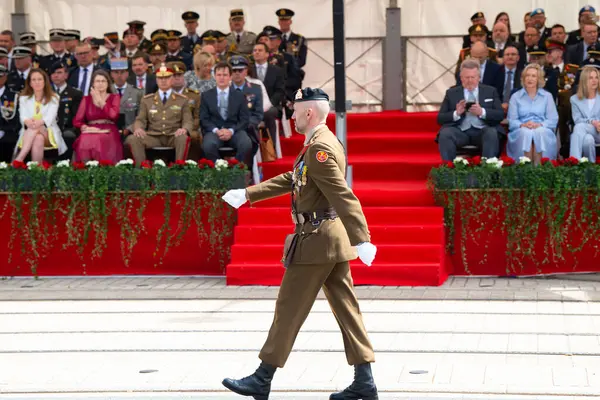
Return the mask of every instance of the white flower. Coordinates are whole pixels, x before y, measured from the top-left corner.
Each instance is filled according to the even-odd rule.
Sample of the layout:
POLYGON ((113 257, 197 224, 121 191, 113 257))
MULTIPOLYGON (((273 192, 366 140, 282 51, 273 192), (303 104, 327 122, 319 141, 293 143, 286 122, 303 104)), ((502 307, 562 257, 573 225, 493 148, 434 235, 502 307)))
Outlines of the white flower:
POLYGON ((495 165, 496 168, 500 169, 503 165, 503 161, 499 160, 501 161, 498 161, 495 165))
POLYGON ((134 161, 132 159, 128 158, 129 159, 121 160, 116 164, 116 166, 123 165, 133 165, 134 163, 134 161))
POLYGON ((222 159, 218 159, 215 163, 215 169, 220 170, 224 170, 228 168, 229 164, 226 160, 222 159))
POLYGON ((519 156, 519 164, 523 165, 524 164, 531 163, 531 159, 525 156, 521 156, 520 158, 519 156))
POLYGON ((91 160, 86 162, 86 166, 91 167, 97 167, 99 166, 99 162, 94 160, 91 160))
POLYGON ((586 157, 582 157, 579 161, 579 163, 588 163, 589 161, 590 160, 586 157))
POLYGON ((497 157, 493 157, 485 160, 486 164, 496 164, 500 161, 499 160, 497 157))
POLYGON ((34 161, 29 161, 28 163, 27 161, 27 165, 26 163, 28 169, 30 170, 36 167, 37 165, 38 167, 38 162, 34 161))
POLYGON ((59 167, 69 167, 70 165, 70 161, 68 160, 59 160, 56 166, 59 167))
MULTIPOLYGON (((455 165, 461 163, 465 165, 467 165, 469 164, 468 160, 467 160, 462 157, 456 157, 453 161, 453 162, 455 165)), ((219 161, 218 159, 217 161, 219 161)))
POLYGON ((185 163, 189 165, 196 166, 197 166, 197 162, 192 160, 186 160, 185 163))
POLYGON ((166 166, 165 162, 161 159, 156 159, 158 160, 155 160, 153 165, 156 167, 166 167, 166 166))
POLYGON ((8 164, 5 162, 0 162, 0 169, 4 169, 8 168, 8 164))

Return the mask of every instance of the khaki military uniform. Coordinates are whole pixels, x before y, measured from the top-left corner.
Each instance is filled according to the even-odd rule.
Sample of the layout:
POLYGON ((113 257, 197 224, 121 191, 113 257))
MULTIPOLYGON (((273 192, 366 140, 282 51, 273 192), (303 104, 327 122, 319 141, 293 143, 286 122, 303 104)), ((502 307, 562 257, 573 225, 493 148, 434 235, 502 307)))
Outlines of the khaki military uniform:
POLYGON ((559 76, 558 83, 558 105, 557 109, 559 118, 558 126, 560 141, 560 155, 564 158, 568 158, 570 153, 570 136, 571 132, 569 126, 572 119, 572 112, 570 98, 574 93, 572 89, 579 66, 575 64, 566 64, 559 76))
POLYGON ((229 47, 228 50, 230 53, 239 54, 244 54, 248 55, 252 53, 254 46, 256 42, 257 35, 252 32, 244 31, 241 36, 239 45, 236 40, 237 38, 233 32, 229 33, 226 38, 229 47))
POLYGON ((133 156, 138 165, 146 159, 145 149, 156 147, 174 147, 177 161, 186 158, 189 141, 189 135, 174 136, 175 132, 180 128, 184 128, 191 134, 194 128, 194 123, 188 97, 172 92, 164 106, 158 92, 144 96, 140 104, 140 111, 134 124, 134 130, 141 129, 146 130, 146 134, 142 139, 130 134, 125 141, 130 145, 133 156))
POLYGON ((346 166, 344 149, 335 136, 324 124, 317 128, 309 143, 296 159, 293 171, 285 173, 247 189, 248 200, 252 203, 292 192, 292 206, 296 233, 287 237, 284 251, 287 267, 281 285, 277 301, 274 320, 267 339, 258 357, 272 366, 283 367, 291 351, 298 332, 308 315, 322 287, 341 329, 348 364, 355 365, 374 361, 374 353, 362 320, 349 268, 349 261, 357 257, 355 246, 360 243, 370 241, 370 236, 360 203, 347 185, 344 177, 346 166), (328 210, 329 217, 312 223, 309 218, 328 210))
POLYGON ((193 160, 201 159, 202 149, 202 135, 200 129, 200 105, 201 97, 199 91, 192 89, 184 88, 182 94, 188 98, 188 104, 192 115, 194 128, 190 133, 191 140, 189 148, 189 158, 193 160))
MULTIPOLYGON (((466 48, 461 49, 457 63, 455 71, 455 75, 459 73, 461 64, 464 60, 469 59, 471 58, 470 53, 471 49, 470 47, 466 47, 466 48)), ((489 52, 488 59, 497 62, 497 50, 493 48, 488 48, 489 52)))

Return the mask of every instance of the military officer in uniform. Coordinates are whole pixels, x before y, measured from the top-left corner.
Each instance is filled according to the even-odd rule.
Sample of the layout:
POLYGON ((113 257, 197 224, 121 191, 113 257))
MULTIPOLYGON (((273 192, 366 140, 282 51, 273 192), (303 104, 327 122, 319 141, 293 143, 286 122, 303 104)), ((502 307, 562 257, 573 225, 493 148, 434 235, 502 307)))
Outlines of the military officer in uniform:
POLYGON ((296 14, 291 9, 281 8, 276 11, 276 15, 278 16, 280 29, 282 33, 282 41, 279 49, 282 53, 284 52, 290 54, 296 58, 296 61, 299 68, 303 68, 306 64, 307 50, 307 41, 305 37, 301 35, 291 31, 292 17, 296 14))
POLYGON ((182 14, 182 18, 185 24, 186 30, 186 35, 181 37, 181 47, 183 51, 189 54, 193 54, 193 50, 196 45, 201 43, 201 39, 197 33, 199 14, 195 12, 191 11, 187 11, 182 14))
POLYGON ((369 267, 375 258, 376 247, 370 243, 370 235, 360 203, 346 183, 345 174, 347 164, 344 148, 325 123, 329 110, 329 96, 320 89, 304 88, 295 95, 294 116, 296 130, 305 136, 305 146, 297 157, 292 170, 254 186, 227 192, 222 198, 236 209, 248 200, 252 203, 283 195, 291 195, 292 217, 295 224, 295 233, 286 237, 282 262, 286 268, 277 299, 274 319, 265 343, 259 355, 262 362, 254 374, 239 380, 226 378, 223 382, 224 386, 236 393, 258 399, 268 399, 272 380, 276 369, 284 367, 299 331, 310 311, 322 287, 341 329, 347 362, 355 368, 354 382, 343 391, 330 395, 331 400, 359 399, 372 400, 379 398, 369 363, 374 362, 374 352, 366 331, 354 289, 348 261, 358 257, 369 267))
MULTIPOLYGON (((494 43, 492 39, 492 32, 487 28, 486 23, 486 19, 484 13, 479 11, 472 15, 470 19, 473 26, 480 25, 486 33, 486 37, 485 40, 489 48, 490 47, 494 47, 494 43)), ((472 39, 470 33, 470 28, 469 31, 469 35, 463 35, 463 48, 468 48, 472 42, 472 39)))
POLYGON ((230 11, 230 18, 229 20, 231 31, 226 37, 229 47, 230 52, 248 55, 251 54, 256 40, 256 34, 252 32, 246 31, 244 29, 245 21, 243 9, 234 9, 230 11))
POLYGON ((62 60, 69 69, 74 68, 77 64, 73 55, 68 53, 65 48, 65 31, 62 29, 51 29, 49 32, 50 46, 54 52, 41 58, 41 68, 48 72, 53 64, 62 60))
POLYGON ((19 37, 20 41, 20 45, 30 48, 32 53, 32 64, 33 68, 40 68, 40 63, 41 57, 37 53, 37 44, 36 37, 34 32, 22 32, 19 37))
POLYGON ((226 62, 234 54, 238 53, 230 51, 229 46, 227 39, 227 35, 222 32, 218 30, 212 30, 212 37, 214 38, 214 42, 210 43, 215 47, 215 53, 214 58, 215 56, 216 63, 221 62, 226 62))
MULTIPOLYGON (((487 31, 484 25, 477 25, 479 24, 469 27, 469 36, 472 44, 479 41, 487 43, 487 31)), ((471 46, 462 48, 459 54, 459 57, 455 71, 455 75, 458 75, 459 73, 460 66, 465 59, 469 59, 470 57, 471 46)), ((489 53, 488 59, 497 62, 497 50, 494 48, 488 45, 489 53)))
POLYGON ((165 45, 161 43, 154 43, 149 53, 149 56, 152 67, 152 72, 156 72, 160 68, 162 64, 166 62, 166 57, 167 51, 165 45))
POLYGON ((7 86, 14 92, 19 93, 25 86, 25 82, 32 68, 32 57, 30 48, 23 46, 17 46, 13 48, 13 59, 15 62, 15 69, 10 72, 8 76, 7 86))
POLYGON ((191 54, 186 52, 181 49, 181 32, 176 30, 168 30, 167 33, 167 49, 166 62, 180 61, 184 63, 187 69, 193 69, 193 58, 191 54))
POLYGON ((59 104, 57 116, 57 122, 68 149, 60 158, 70 160, 73 153, 73 144, 79 133, 72 123, 83 97, 83 93, 79 90, 67 84, 68 73, 68 69, 63 61, 58 61, 50 67, 49 74, 53 89, 59 95, 59 104))
POLYGON ((144 91, 127 82, 129 76, 128 63, 128 58, 114 58, 110 60, 110 73, 114 83, 115 93, 120 96, 120 117, 118 123, 119 128, 125 136, 133 131, 133 125, 138 114, 140 107, 141 100, 144 95, 144 91))
POLYGON ((188 100, 188 104, 193 117, 193 130, 189 133, 192 140, 201 144, 202 138, 200 131, 200 119, 199 115, 200 111, 200 91, 185 87, 185 82, 184 75, 187 70, 186 65, 180 61, 168 62, 166 66, 173 71, 173 79, 172 88, 175 93, 185 96, 188 100))
POLYGON ((0 161, 8 163, 12 162, 13 151, 17 143, 20 126, 18 111, 18 98, 17 94, 9 89, 6 85, 8 74, 8 70, 5 65, 0 65, 0 153, 0 161))
POLYGON ((163 64, 156 73, 157 82, 159 90, 155 93, 146 95, 142 100, 140 111, 134 124, 134 131, 132 135, 128 135, 126 142, 130 147, 135 160, 138 166, 146 159, 145 148, 162 147, 174 147, 176 160, 185 160, 189 143, 189 136, 193 129, 193 120, 187 97, 173 92, 172 87, 172 79, 173 71, 163 64))
POLYGON ((145 39, 144 32, 144 25, 146 24, 144 21, 134 20, 127 23, 130 29, 134 29, 139 38, 139 42, 138 49, 144 52, 148 53, 148 52, 152 45, 152 42, 146 38, 145 39))

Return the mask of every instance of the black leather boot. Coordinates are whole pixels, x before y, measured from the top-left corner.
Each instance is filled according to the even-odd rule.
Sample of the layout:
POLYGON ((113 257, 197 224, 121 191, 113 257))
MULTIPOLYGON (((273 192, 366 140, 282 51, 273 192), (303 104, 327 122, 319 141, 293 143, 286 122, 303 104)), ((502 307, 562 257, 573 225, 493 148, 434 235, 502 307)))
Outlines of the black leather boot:
POLYGON ((366 364, 355 365, 355 369, 354 380, 351 385, 342 391, 330 395, 330 400, 378 400, 378 393, 373 377, 370 363, 364 363, 366 364))
POLYGON ((222 381, 222 384, 228 389, 238 394, 245 396, 251 396, 256 400, 268 400, 271 386, 271 382, 275 372, 276 367, 270 365, 262 362, 256 371, 252 375, 238 380, 227 378, 222 381))

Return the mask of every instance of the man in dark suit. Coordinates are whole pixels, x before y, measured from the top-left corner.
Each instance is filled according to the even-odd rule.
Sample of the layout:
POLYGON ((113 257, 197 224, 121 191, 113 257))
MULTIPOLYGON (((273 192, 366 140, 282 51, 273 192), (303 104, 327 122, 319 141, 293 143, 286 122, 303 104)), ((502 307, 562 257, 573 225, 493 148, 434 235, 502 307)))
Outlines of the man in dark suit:
MULTIPOLYGON (((483 42, 475 42, 471 48, 471 59, 476 60, 480 63, 480 82, 485 85, 492 86, 496 89, 498 93, 502 93, 504 85, 504 76, 501 72, 501 66, 488 58, 489 50, 483 42)), ((460 72, 456 74, 457 85, 461 84, 460 72)))
POLYGON ((94 71, 98 69, 93 63, 92 49, 89 43, 81 42, 76 48, 76 57, 79 66, 71 70, 69 74, 68 84, 72 87, 77 88, 82 92, 84 96, 88 95, 92 83, 91 78, 94 71))
POLYGON ((73 119, 77 112, 83 96, 81 91, 67 84, 67 76, 68 76, 66 64, 62 61, 57 61, 49 68, 50 77, 54 91, 59 95, 59 105, 57 118, 57 122, 63 137, 67 145, 68 149, 60 158, 70 160, 73 153, 73 144, 77 137, 79 132, 73 125, 73 119))
POLYGON ((196 45, 201 43, 201 39, 197 33, 199 14, 193 11, 187 11, 182 14, 182 18, 185 24, 186 30, 186 35, 181 37, 181 47, 183 51, 189 54, 193 54, 193 50, 196 45))
POLYGON ((503 120, 504 115, 499 96, 495 88, 480 83, 480 63, 475 60, 465 60, 461 65, 461 85, 448 89, 437 117, 438 124, 442 126, 437 139, 443 161, 452 161, 456 156, 457 148, 463 147, 467 145, 475 145, 482 148, 482 156, 490 158, 499 156, 499 136, 503 131, 499 124, 503 120))
POLYGON ((595 22, 596 12, 595 8, 589 5, 586 5, 579 10, 579 15, 578 20, 580 29, 574 30, 568 33, 568 37, 566 43, 568 46, 575 45, 582 41, 582 37, 581 28, 583 24, 587 21, 591 21, 595 22))
POLYGON ((149 59, 148 55, 139 51, 132 59, 132 69, 133 73, 129 77, 127 83, 139 89, 143 89, 145 94, 155 93, 158 89, 155 75, 148 73, 149 59))
POLYGON ((284 74, 282 69, 268 63, 269 51, 268 46, 263 43, 258 43, 254 45, 253 52, 254 64, 252 68, 251 75, 262 81, 267 91, 270 100, 273 106, 279 109, 281 109, 285 96, 285 89, 284 74))
POLYGON ((521 44, 516 42, 513 37, 509 33, 507 26, 503 22, 499 22, 494 25, 492 35, 492 39, 494 43, 494 48, 497 52, 496 57, 498 63, 503 63, 504 53, 505 48, 512 45, 518 50, 519 62, 519 67, 522 68, 524 67, 527 59, 525 47, 521 44))
POLYGON ((501 68, 500 74, 504 75, 504 86, 501 92, 497 93, 501 96, 502 107, 505 113, 507 112, 509 100, 512 93, 515 89, 519 89, 522 87, 521 82, 521 74, 523 69, 520 65, 520 55, 516 43, 508 44, 504 49, 504 62, 501 68))
POLYGON ((250 165, 252 142, 247 133, 250 115, 245 95, 239 91, 231 89, 232 70, 230 65, 226 63, 218 63, 214 69, 215 79, 218 86, 203 93, 200 108, 200 118, 203 134, 203 149, 208 159, 215 161, 219 158, 219 148, 226 146, 233 147, 236 151, 235 159, 250 165))
POLYGON ((8 74, 8 70, 4 65, 0 65, 0 107, 1 111, 0 116, 0 162, 10 163, 12 160, 13 152, 17 143, 20 126, 16 97, 16 93, 10 90, 6 85, 8 74))
POLYGON ((595 23, 591 22, 585 22, 581 29, 583 40, 576 44, 568 47, 565 59, 567 63, 580 65, 587 56, 587 52, 589 47, 595 45, 598 41, 598 27, 595 23))

